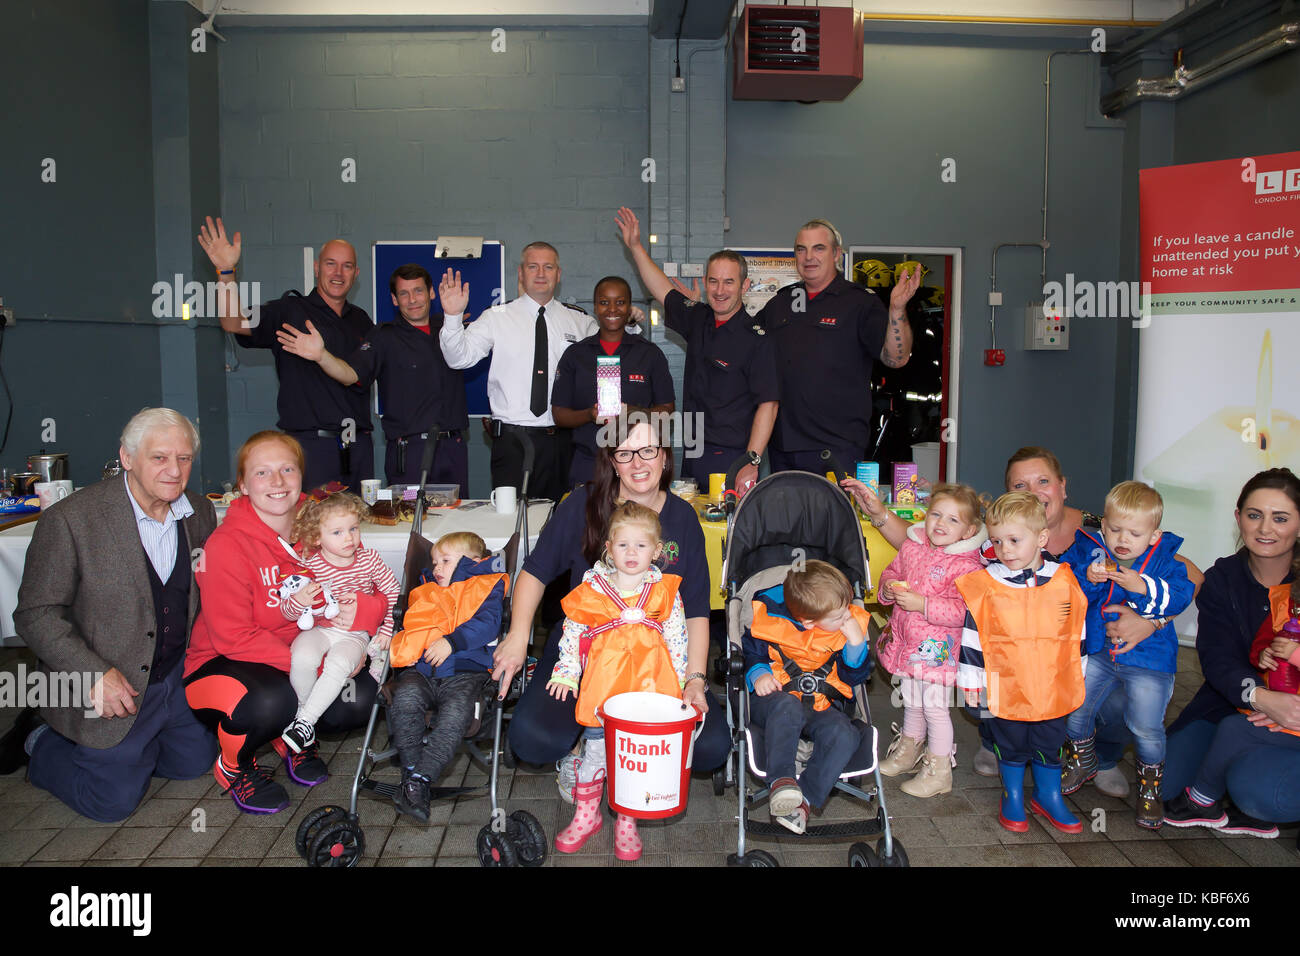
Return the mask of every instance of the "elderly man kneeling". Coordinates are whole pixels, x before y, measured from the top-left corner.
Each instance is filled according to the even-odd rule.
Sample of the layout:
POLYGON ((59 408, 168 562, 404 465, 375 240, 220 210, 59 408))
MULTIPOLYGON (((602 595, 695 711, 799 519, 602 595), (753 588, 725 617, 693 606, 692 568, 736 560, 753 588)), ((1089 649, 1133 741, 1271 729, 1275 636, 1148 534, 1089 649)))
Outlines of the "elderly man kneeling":
POLYGON ((208 772, 217 754, 215 735, 194 718, 180 680, 190 628, 199 608, 199 590, 194 584, 191 557, 217 526, 212 503, 185 490, 200 440, 192 422, 172 409, 152 408, 135 415, 122 432, 120 456, 126 474, 83 488, 41 514, 29 549, 14 619, 18 634, 39 657, 50 690, 39 714, 26 710, 0 746, 0 770, 12 770, 30 759, 29 779, 81 814, 103 823, 121 820, 132 814, 144 797, 153 776, 188 780, 208 772))

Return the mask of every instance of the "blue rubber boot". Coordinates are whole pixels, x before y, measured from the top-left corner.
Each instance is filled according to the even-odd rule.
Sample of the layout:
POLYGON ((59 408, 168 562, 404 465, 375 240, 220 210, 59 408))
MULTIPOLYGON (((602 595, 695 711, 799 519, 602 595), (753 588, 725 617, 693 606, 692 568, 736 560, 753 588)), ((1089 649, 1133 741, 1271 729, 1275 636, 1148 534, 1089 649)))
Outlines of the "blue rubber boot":
POLYGON ((1034 784, 1034 792, 1029 804, 1032 811, 1046 817, 1055 828, 1062 832, 1070 834, 1078 834, 1082 832, 1082 824, 1069 810, 1064 800, 1061 789, 1061 767, 1051 766, 1035 761, 1032 765, 1032 773, 1034 784))
POLYGON ((1024 807, 1024 786, 1025 764, 1017 764, 999 761, 998 766, 1003 788, 999 812, 999 824, 1011 832, 1023 833, 1028 831, 1028 824, 1024 807))

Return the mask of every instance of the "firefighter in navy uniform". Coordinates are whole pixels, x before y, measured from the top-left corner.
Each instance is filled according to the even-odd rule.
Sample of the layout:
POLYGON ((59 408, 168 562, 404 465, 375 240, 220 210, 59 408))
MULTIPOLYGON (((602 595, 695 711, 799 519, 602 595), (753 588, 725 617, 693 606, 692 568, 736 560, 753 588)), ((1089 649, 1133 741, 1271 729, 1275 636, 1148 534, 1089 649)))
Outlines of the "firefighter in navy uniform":
POLYGON ((814 219, 799 229, 795 242, 796 267, 802 281, 779 290, 757 316, 776 347, 782 405, 773 436, 772 470, 800 469, 820 473, 826 470, 819 453, 828 448, 843 467, 851 469, 854 461, 861 460, 870 440, 872 399, 869 387, 874 362, 878 359, 886 366, 900 369, 910 357, 913 335, 904 309, 920 283, 920 269, 899 277, 886 310, 875 293, 851 283, 838 272, 843 245, 837 230, 826 220, 814 219))
POLYGON ((238 232, 229 241, 221 220, 207 217, 198 241, 217 270, 223 293, 219 298, 221 329, 234 334, 240 346, 272 349, 279 385, 277 401, 278 427, 301 442, 307 461, 302 483, 305 490, 336 480, 358 493, 361 481, 373 475, 373 451, 367 394, 364 388, 339 384, 314 363, 289 353, 277 334, 287 327, 304 333, 314 327, 326 347, 335 354, 351 354, 374 326, 366 311, 346 301, 358 275, 355 249, 346 241, 334 238, 322 247, 314 265, 316 286, 306 297, 294 289, 261 307, 257 318, 247 320, 241 315, 234 270, 240 258, 241 238, 238 232))
POLYGON ((467 412, 462 373, 447 366, 438 339, 443 316, 431 316, 432 276, 416 263, 398 267, 389 279, 390 295, 399 315, 395 321, 377 326, 366 336, 365 341, 344 360, 331 353, 315 331, 305 333, 289 328, 279 334, 285 351, 318 363, 331 378, 344 385, 359 383, 364 389, 377 379, 383 412, 382 424, 386 441, 385 473, 388 484, 418 482, 425 444, 438 428, 438 446, 428 479, 429 483, 456 483, 462 496, 468 496, 467 412))
POLYGON ((702 448, 686 448, 682 472, 706 489, 710 473, 725 472, 742 453, 750 460, 737 476, 737 487, 744 489, 757 478, 757 467, 768 444, 778 412, 779 387, 771 338, 744 310, 742 296, 750 286, 745 259, 735 252, 723 250, 710 256, 706 266, 705 301, 693 301, 659 269, 641 243, 638 220, 631 210, 622 206, 615 217, 624 242, 631 253, 640 276, 653 297, 664 305, 666 326, 686 339, 683 412, 703 416, 702 448))

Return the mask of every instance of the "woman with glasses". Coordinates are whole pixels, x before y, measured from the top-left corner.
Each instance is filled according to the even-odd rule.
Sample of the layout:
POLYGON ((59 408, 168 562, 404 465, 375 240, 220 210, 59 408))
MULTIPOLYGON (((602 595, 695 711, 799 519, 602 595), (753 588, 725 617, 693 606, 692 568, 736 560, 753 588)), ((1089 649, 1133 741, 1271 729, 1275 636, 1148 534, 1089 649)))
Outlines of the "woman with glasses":
MULTIPOLYGON (((547 583, 567 573, 569 591, 581 584, 583 575, 601 555, 610 516, 619 502, 634 501, 658 513, 663 533, 662 571, 680 576, 689 643, 687 674, 682 697, 706 715, 705 727, 695 745, 693 767, 697 771, 712 771, 725 760, 730 744, 723 710, 708 688, 706 672, 709 646, 709 577, 703 534, 693 507, 667 491, 673 476, 673 451, 662 446, 646 410, 632 409, 619 423, 617 448, 598 448, 592 482, 573 491, 559 504, 515 581, 510 631, 496 649, 493 677, 506 685, 524 664, 536 611, 547 583)), ((521 760, 537 764, 561 761, 560 791, 565 800, 572 801, 573 761, 561 759, 572 751, 582 729, 575 719, 573 702, 558 701, 545 692, 545 679, 531 682, 515 709, 509 732, 510 746, 521 760)), ((550 632, 536 674, 549 676, 557 661, 562 624, 550 632)))

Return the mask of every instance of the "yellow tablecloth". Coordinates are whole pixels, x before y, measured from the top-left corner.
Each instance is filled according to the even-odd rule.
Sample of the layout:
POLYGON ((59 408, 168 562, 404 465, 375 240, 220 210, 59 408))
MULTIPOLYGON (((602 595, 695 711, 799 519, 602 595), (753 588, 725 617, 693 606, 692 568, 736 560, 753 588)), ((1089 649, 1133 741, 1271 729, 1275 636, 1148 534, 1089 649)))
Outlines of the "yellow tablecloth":
MULTIPOLYGON (((724 608, 725 590, 721 575, 721 569, 726 531, 726 520, 709 521, 701 517, 700 524, 704 534, 706 553, 710 575, 711 608, 717 610, 724 608)), ((870 573, 873 590, 866 595, 864 603, 870 605, 875 603, 875 584, 880 575, 897 554, 897 550, 887 542, 865 516, 860 517, 868 554, 870 573)), ((703 507, 704 499, 694 499, 693 503, 698 500, 697 513, 703 507)))

